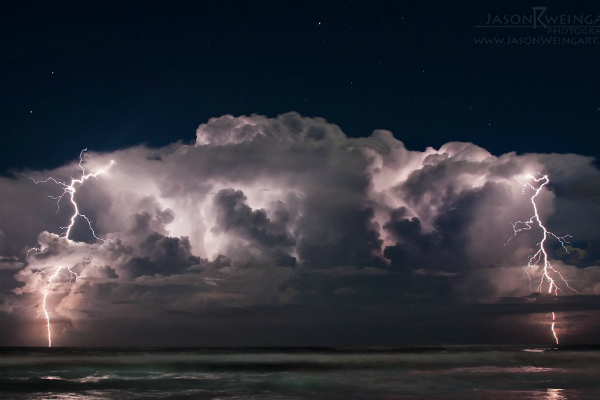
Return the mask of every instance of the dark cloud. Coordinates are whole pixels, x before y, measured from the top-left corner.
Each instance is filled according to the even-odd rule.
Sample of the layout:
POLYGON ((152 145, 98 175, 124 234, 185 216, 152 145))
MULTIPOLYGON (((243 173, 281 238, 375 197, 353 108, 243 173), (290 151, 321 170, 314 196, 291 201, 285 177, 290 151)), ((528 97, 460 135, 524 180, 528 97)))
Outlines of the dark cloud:
POLYGON ((130 272, 132 277, 159 274, 166 276, 179 273, 187 268, 200 263, 200 258, 191 254, 191 246, 188 238, 184 237, 180 238, 166 237, 156 232, 152 232, 140 245, 140 253, 145 256, 134 257, 125 265, 125 269, 130 272))
POLYGON ((213 228, 213 232, 233 232, 243 238, 248 240, 253 245, 269 248, 278 247, 291 247, 295 245, 295 240, 287 230, 286 225, 290 218, 290 214, 282 202, 278 202, 273 221, 268 218, 265 210, 261 209, 253 211, 246 203, 247 198, 241 190, 227 189, 223 189, 218 192, 214 198, 214 202, 217 214, 216 222, 217 226, 213 228))

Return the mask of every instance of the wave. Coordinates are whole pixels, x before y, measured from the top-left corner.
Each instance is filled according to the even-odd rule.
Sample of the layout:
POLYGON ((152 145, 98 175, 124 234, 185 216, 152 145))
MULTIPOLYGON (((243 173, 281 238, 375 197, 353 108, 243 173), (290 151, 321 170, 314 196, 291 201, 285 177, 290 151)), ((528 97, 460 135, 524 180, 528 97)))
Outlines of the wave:
POLYGON ((187 350, 75 349, 12 351, 0 357, 0 399, 32 400, 37 399, 77 400, 151 398, 163 399, 210 399, 233 400, 264 399, 331 399, 335 400, 413 398, 421 400, 438 399, 529 399, 533 400, 600 399, 600 351, 580 349, 567 351, 536 347, 508 348, 486 347, 469 348, 461 347, 408 351, 381 350, 297 350, 290 351, 263 349, 224 350, 204 349, 187 350))

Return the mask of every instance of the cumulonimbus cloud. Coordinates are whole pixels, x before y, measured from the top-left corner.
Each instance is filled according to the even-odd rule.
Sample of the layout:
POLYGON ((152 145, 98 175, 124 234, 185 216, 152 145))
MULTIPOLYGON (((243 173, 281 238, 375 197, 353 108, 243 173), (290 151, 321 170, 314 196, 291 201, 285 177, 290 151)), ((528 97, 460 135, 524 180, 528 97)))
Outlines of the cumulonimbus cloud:
POLYGON ((45 196, 55 196, 61 189, 49 183, 34 185, 31 180, 52 176, 65 181, 78 170, 77 162, 49 171, 20 171, 13 178, 0 177, 0 243, 1 311, 18 310, 35 318, 40 293, 55 269, 62 266, 77 274, 77 279, 65 269, 52 286, 51 310, 75 325, 107 315, 149 315, 172 311, 188 312, 216 305, 237 306, 280 304, 362 303, 381 304, 421 301, 489 301, 508 296, 525 296, 531 292, 521 270, 539 239, 532 231, 506 244, 513 233, 511 222, 531 217, 531 203, 514 176, 540 172, 550 175, 552 189, 544 189, 538 199, 541 216, 556 232, 572 234, 575 246, 569 254, 559 247, 550 252, 573 287, 583 294, 600 295, 599 232, 589 226, 599 226, 597 184, 600 174, 592 158, 570 154, 505 154, 498 157, 471 143, 448 142, 438 150, 410 151, 388 131, 378 130, 363 138, 348 138, 338 126, 291 112, 271 119, 260 115, 214 118, 199 127, 194 144, 175 143, 162 148, 134 147, 107 153, 85 153, 85 168, 91 172, 115 159, 116 165, 96 180, 88 181, 77 190, 77 201, 92 220, 97 234, 107 241, 92 241, 86 225, 80 220, 69 241, 59 234, 71 210, 66 202, 56 215, 54 203, 45 196), (39 241, 39 251, 25 253, 39 241))

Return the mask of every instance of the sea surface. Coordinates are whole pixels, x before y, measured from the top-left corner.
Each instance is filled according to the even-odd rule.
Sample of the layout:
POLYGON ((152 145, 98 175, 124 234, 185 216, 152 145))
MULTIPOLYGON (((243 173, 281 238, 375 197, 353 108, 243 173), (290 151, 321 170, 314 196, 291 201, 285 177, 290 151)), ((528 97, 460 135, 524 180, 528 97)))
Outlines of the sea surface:
POLYGON ((295 399, 496 399, 543 400, 600 399, 600 347, 500 347, 480 346, 476 347, 440 347, 385 349, 286 348, 282 349, 191 349, 187 348, 165 349, 0 348, 0 399, 210 399, 214 400, 269 399, 288 400, 295 399))

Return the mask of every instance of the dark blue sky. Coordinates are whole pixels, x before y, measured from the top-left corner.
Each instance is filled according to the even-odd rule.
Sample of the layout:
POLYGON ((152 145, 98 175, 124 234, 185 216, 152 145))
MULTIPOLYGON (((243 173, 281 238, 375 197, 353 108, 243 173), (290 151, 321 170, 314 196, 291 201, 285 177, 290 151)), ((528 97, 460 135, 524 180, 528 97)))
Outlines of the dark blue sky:
MULTIPOLYGON (((193 141, 196 127, 214 116, 258 113, 272 117, 292 110, 309 117, 322 117, 340 126, 348 136, 367 136, 375 129, 388 129, 410 149, 419 150, 454 140, 474 142, 497 155, 510 151, 574 153, 597 156, 600 148, 600 79, 597 72, 600 45, 475 45, 474 36, 549 36, 540 29, 478 29, 473 26, 485 24, 489 14, 531 14, 532 2, 451 2, 269 1, 198 2, 186 1, 17 1, 0 3, 0 85, 2 92, 0 104, 0 172, 15 168, 51 168, 73 159, 84 146, 95 151, 107 151, 142 143, 160 146, 179 140, 193 141)), ((599 14, 598 2, 545 2, 549 14, 599 14)))

